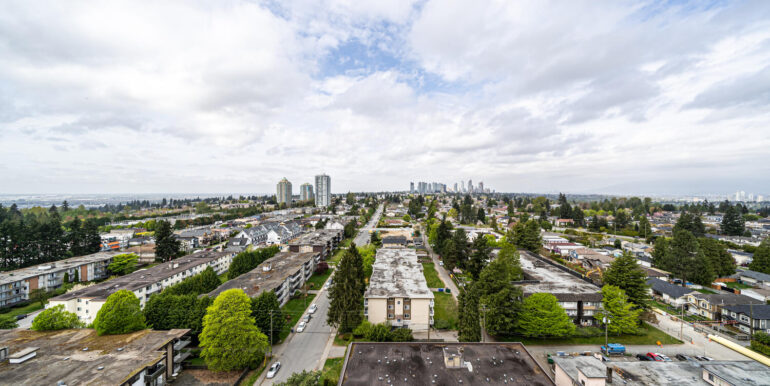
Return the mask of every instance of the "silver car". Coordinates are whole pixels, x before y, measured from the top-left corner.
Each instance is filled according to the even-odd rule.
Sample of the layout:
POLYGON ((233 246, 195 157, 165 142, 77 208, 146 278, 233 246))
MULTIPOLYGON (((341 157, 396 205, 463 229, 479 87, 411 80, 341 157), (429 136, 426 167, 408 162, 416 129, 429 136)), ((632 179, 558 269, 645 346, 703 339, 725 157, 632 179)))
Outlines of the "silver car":
POLYGON ((279 362, 275 362, 269 369, 266 377, 269 379, 274 378, 281 366, 281 363, 279 362))

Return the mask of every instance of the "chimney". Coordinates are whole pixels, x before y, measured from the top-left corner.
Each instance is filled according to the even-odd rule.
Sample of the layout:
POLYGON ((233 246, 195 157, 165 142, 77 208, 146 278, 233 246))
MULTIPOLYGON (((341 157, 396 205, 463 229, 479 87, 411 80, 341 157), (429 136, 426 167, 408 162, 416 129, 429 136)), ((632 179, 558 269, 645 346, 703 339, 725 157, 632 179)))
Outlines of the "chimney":
POLYGON ((612 367, 608 366, 606 368, 606 384, 612 384, 612 379, 613 371, 612 367))

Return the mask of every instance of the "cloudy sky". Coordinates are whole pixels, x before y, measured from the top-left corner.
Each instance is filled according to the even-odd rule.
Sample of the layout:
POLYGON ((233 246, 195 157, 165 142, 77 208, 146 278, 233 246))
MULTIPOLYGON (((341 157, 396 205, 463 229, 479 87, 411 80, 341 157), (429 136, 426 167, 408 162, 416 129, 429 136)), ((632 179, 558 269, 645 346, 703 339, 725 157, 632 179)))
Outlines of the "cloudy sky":
POLYGON ((454 182, 472 178, 500 191, 628 193, 770 192, 770 1, 743 2, 505 1, 398 0, 266 1, 20 1, 3 1, 0 30, 0 193, 117 193, 274 192, 277 181, 285 176, 297 187, 322 171, 331 175, 333 192, 407 189, 411 180, 454 182))

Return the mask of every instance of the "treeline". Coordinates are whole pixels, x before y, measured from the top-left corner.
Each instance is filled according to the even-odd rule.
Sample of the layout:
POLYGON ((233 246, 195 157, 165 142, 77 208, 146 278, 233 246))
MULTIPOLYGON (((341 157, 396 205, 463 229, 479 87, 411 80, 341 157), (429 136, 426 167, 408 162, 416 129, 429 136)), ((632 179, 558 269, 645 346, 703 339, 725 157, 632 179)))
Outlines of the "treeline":
POLYGON ((251 251, 245 251, 240 253, 233 258, 228 273, 228 280, 231 280, 239 276, 256 268, 259 264, 272 257, 280 251, 279 247, 274 245, 269 247, 251 251))
POLYGON ((78 256, 98 252, 101 244, 99 233, 99 220, 92 218, 82 220, 77 217, 63 226, 58 209, 54 206, 47 210, 38 207, 29 209, 21 212, 15 204, 7 208, 0 205, 0 270, 8 270, 21 268, 33 265, 52 262, 74 256, 78 256))

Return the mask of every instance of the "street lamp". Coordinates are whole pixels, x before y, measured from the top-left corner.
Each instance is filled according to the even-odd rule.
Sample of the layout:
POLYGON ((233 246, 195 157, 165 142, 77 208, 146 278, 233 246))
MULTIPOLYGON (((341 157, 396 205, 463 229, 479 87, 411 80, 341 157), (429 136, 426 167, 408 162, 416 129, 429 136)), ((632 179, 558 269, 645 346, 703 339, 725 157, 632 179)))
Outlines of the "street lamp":
POLYGON ((602 320, 605 325, 605 349, 609 351, 608 346, 608 326, 610 323, 611 322, 609 317, 605 316, 604 316, 602 320))

